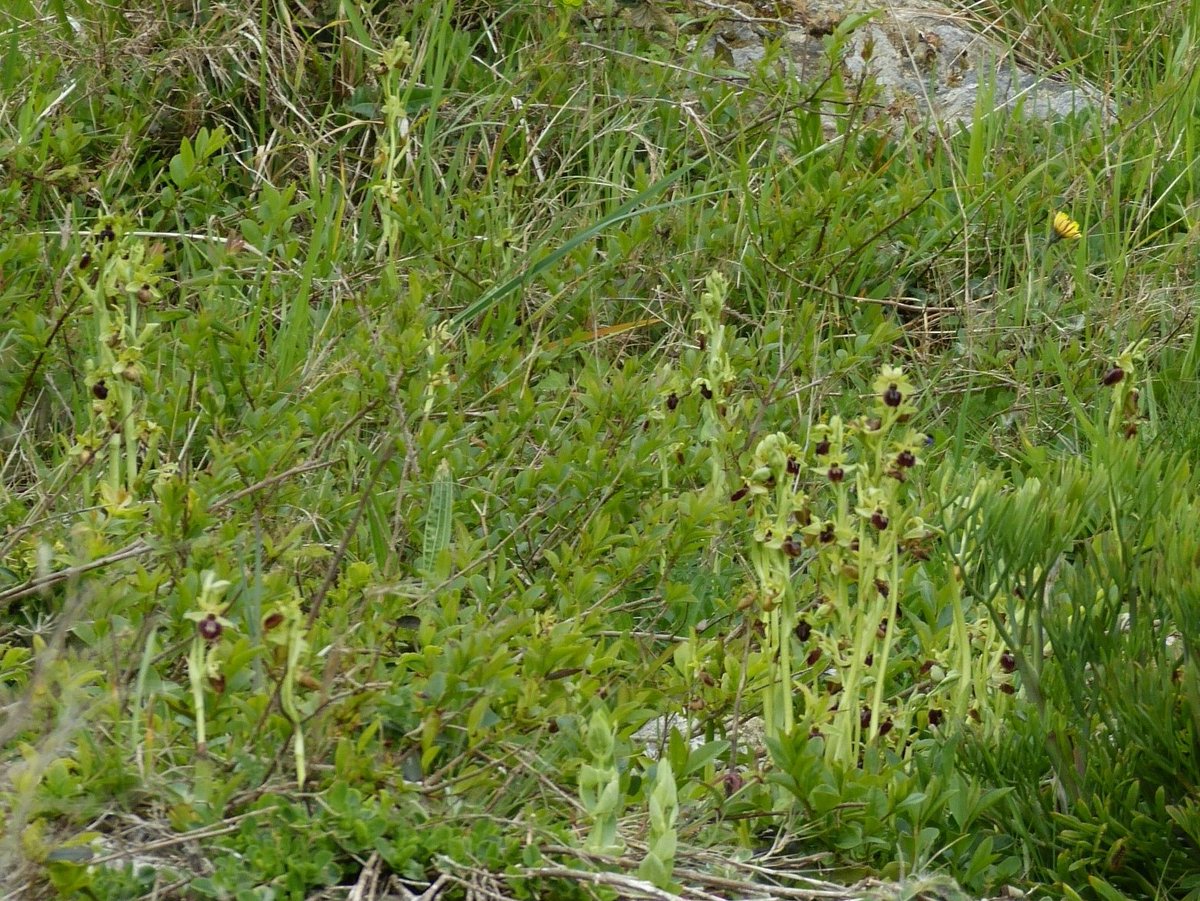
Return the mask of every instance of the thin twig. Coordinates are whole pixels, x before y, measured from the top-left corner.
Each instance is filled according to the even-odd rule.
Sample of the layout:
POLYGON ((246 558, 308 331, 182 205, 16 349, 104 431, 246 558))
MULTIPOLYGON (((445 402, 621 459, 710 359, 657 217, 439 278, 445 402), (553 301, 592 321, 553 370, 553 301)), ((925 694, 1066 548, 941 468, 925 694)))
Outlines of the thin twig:
POLYGON ((123 849, 88 861, 88 865, 96 865, 140 854, 161 850, 190 842, 215 837, 233 832, 240 828, 241 821, 278 810, 278 804, 256 809, 241 814, 225 818, 221 823, 143 845, 123 849))

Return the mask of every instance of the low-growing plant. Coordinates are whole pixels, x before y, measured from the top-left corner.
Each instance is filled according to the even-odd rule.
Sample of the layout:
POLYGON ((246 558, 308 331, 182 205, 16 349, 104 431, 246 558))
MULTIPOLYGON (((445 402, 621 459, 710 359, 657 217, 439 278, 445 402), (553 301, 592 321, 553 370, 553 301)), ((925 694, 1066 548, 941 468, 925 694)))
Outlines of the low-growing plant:
POLYGON ((1025 51, 1056 46, 1121 87, 1119 129, 1101 108, 1054 123, 996 114, 986 88, 970 127, 901 133, 846 59, 862 17, 799 23, 709 3, 493 3, 219 5, 199 30, 187 10, 13 0, 0 31, 0 785, 0 882, 11 895, 299 897, 348 891, 565 898, 659 892, 865 894, 831 884, 873 877, 880 896, 997 895, 1005 883, 1064 897, 1186 897, 1197 892, 1196 546, 1194 256, 1196 10, 1172 8, 1133 27, 1118 0, 1094 0, 1082 18, 1117 28, 1070 29, 1060 0, 1032 13, 1004 0, 990 21, 1020 22, 1025 51), (807 81, 779 75, 800 43, 825 30, 807 81), (741 43, 778 30, 755 65, 741 43))
POLYGON ((822 737, 826 758, 842 768, 856 767, 869 747, 890 748, 902 754, 916 736, 945 725, 953 730, 965 724, 968 712, 991 721, 1006 705, 976 671, 992 672, 997 642, 987 621, 966 610, 954 573, 925 564, 937 532, 919 515, 920 499, 910 484, 924 460, 927 439, 913 426, 915 389, 899 369, 885 366, 873 385, 870 411, 848 421, 837 415, 811 429, 806 446, 777 433, 760 440, 738 500, 748 495, 755 527, 750 556, 759 586, 754 606, 760 611, 769 676, 763 704, 767 735, 776 739, 796 729, 822 737), (802 705, 797 723, 794 710, 796 688, 802 705), (801 662, 793 666, 794 646, 801 662))

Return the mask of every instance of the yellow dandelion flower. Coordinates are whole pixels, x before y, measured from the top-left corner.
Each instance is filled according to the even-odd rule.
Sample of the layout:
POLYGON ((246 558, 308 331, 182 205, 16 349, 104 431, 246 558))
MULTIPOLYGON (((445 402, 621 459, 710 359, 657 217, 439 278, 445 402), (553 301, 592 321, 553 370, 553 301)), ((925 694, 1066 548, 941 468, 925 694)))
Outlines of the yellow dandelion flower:
POLYGON ((1081 234, 1080 225, 1067 214, 1060 211, 1055 213, 1052 223, 1053 231, 1051 242, 1064 239, 1073 240, 1080 238, 1081 234))

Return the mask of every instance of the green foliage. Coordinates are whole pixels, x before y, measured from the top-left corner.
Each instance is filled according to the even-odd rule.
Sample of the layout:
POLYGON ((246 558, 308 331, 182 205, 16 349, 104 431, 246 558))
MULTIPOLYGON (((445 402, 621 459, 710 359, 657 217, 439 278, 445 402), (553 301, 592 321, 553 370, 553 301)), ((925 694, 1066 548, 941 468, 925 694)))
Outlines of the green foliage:
POLYGON ((869 754, 861 766, 845 767, 837 761, 829 762, 824 739, 797 734, 790 739, 768 740, 778 770, 768 780, 786 790, 799 804, 806 837, 837 849, 851 860, 873 862, 892 877, 940 865, 951 871, 966 889, 981 893, 1003 884, 1019 872, 1022 862, 1010 837, 997 825, 983 826, 987 816, 1009 793, 1009 788, 986 788, 981 780, 965 778, 958 770, 954 742, 939 746, 928 740, 919 741, 919 750, 906 762, 890 751, 869 754))
POLYGON ((170 891, 211 898, 306 897, 354 884, 369 866, 417 885, 469 872, 517 897, 593 897, 571 867, 628 871, 673 890, 719 860, 722 880, 768 846, 830 862, 826 878, 889 878, 898 897, 992 892, 1011 882, 1069 897, 1193 897, 1200 889, 1200 715, 1196 377, 1200 356, 1193 320, 1197 136, 1194 8, 1135 18, 1111 0, 995 9, 1030 45, 1123 88, 1120 129, 1092 116, 1052 124, 993 117, 935 142, 878 128, 841 74, 853 17, 835 27, 813 84, 774 76, 775 54, 746 80, 707 53, 725 14, 709 3, 448 3, 215 6, 199 30, 189 9, 23 0, 7 10, 0 53, 0 822, 0 876, 16 894, 125 898, 170 891), (1056 211, 1080 223, 1080 239, 1047 243, 1056 211), (189 852, 146 857, 130 843, 189 852))
POLYGON ((638 870, 639 874, 660 888, 672 887, 672 874, 678 843, 676 824, 679 811, 676 782, 669 760, 662 760, 655 768, 653 787, 648 796, 649 836, 646 854, 638 870))
MULTIPOLYGON (((623 799, 621 780, 615 761, 613 728, 606 710, 597 708, 588 724, 586 732, 586 745, 592 761, 581 765, 579 773, 579 791, 584 810, 592 820, 592 829, 587 840, 587 847, 593 851, 602 852, 620 850, 617 830, 623 799)), ((663 868, 661 862, 656 874, 663 868)))

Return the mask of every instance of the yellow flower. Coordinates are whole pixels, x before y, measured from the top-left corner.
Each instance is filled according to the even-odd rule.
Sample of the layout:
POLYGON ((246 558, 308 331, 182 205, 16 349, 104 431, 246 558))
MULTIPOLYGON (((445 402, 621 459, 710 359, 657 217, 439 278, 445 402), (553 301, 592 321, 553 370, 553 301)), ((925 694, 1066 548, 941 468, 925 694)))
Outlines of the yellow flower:
POLYGON ((1061 239, 1074 240, 1080 238, 1081 232, 1080 225, 1066 213, 1060 211, 1055 213, 1052 223, 1053 229, 1053 234, 1051 238, 1051 243, 1061 239))

